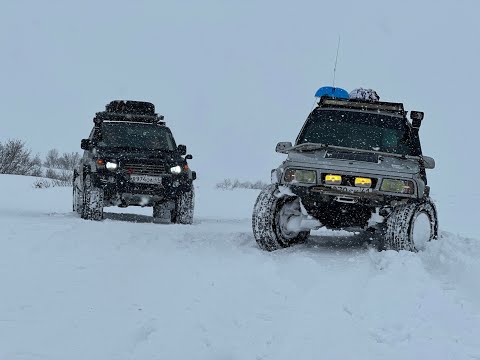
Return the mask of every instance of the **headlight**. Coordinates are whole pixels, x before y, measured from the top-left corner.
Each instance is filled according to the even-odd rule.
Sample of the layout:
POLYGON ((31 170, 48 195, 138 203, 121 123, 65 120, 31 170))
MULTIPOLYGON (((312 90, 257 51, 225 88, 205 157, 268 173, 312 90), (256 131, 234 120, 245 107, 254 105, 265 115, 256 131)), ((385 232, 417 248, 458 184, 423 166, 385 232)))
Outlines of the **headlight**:
POLYGON ((106 169, 112 171, 116 170, 118 168, 118 164, 116 162, 108 161, 107 160, 105 167, 106 165, 106 169))
POLYGON ((408 194, 414 194, 414 184, 413 182, 408 180, 392 179, 383 179, 382 184, 380 189, 381 191, 408 194))
POLYGON ((178 165, 170 168, 170 172, 173 174, 180 174, 182 170, 181 166, 178 165))
POLYGON ((293 169, 289 169, 285 172, 284 179, 287 182, 295 182, 312 184, 316 184, 316 171, 312 170, 293 169))

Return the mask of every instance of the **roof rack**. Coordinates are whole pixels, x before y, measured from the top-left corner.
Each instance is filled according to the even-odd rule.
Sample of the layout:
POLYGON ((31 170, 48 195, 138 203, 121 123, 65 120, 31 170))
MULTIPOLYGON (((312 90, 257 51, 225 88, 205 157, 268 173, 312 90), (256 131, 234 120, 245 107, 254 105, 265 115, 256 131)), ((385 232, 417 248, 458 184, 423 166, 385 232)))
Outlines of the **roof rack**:
POLYGON ((93 120, 95 124, 99 124, 104 121, 125 122, 155 123, 153 124, 165 125, 164 116, 155 114, 156 115, 146 115, 130 114, 126 114, 110 113, 105 111, 103 112, 97 112, 93 120))
POLYGON ((406 114, 402 103, 398 103, 382 102, 372 101, 357 99, 345 99, 335 98, 328 96, 322 96, 318 104, 318 107, 327 108, 340 108, 353 109, 384 112, 405 116, 406 114))

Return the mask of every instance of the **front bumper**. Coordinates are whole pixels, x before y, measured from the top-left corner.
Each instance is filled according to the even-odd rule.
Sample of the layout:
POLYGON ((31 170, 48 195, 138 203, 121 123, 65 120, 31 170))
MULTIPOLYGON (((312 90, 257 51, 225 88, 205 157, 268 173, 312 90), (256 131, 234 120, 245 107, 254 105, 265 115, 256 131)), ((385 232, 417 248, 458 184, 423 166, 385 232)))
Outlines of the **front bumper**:
POLYGON ((162 184, 148 184, 131 182, 129 174, 106 172, 98 172, 93 174, 92 179, 94 186, 104 189, 104 198, 106 202, 115 205, 137 205, 148 206, 152 205, 154 201, 165 200, 173 200, 183 193, 192 190, 192 182, 187 173, 177 175, 169 174, 165 174, 161 176, 162 180, 162 184))
POLYGON ((339 202, 360 204, 373 207, 394 205, 400 202, 407 202, 412 200, 416 196, 408 195, 395 195, 390 193, 386 193, 374 190, 368 192, 364 191, 360 188, 346 187, 335 187, 319 185, 309 186, 293 185, 289 184, 287 185, 281 185, 288 187, 293 193, 301 198, 302 202, 310 200, 316 202, 328 202, 335 201, 339 202))
POLYGON ((305 209, 309 214, 317 219, 326 227, 332 229, 352 228, 353 227, 366 228, 369 224, 372 215, 381 210, 389 208, 401 203, 406 203, 413 200, 412 198, 387 194, 376 191, 366 192, 353 192, 336 188, 320 185, 310 186, 290 185, 286 187, 300 198, 305 209))

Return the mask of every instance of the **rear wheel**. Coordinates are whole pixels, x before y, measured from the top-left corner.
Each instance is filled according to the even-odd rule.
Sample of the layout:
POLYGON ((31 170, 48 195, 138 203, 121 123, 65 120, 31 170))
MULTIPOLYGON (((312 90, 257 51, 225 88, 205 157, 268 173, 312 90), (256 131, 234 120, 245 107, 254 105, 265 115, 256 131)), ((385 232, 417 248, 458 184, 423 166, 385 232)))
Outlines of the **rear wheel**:
POLYGON ((79 216, 82 212, 82 210, 83 204, 82 206, 81 196, 82 196, 74 180, 73 187, 73 211, 79 214, 79 216))
POLYGON ((75 212, 79 214, 81 214, 82 210, 82 204, 81 193, 78 187, 77 186, 77 182, 78 174, 76 170, 74 170, 72 184, 72 204, 73 204, 72 208, 73 212, 75 212))
POLYGON ((259 195, 255 204, 252 219, 252 226, 255 239, 260 248, 268 251, 272 251, 291 246, 305 241, 311 233, 308 231, 297 231, 288 225, 297 217, 300 218, 301 214, 300 200, 298 197, 281 195, 276 184, 272 184, 263 190, 259 195))
POLYGON ((415 251, 420 251, 426 249, 427 242, 438 238, 438 221, 436 207, 430 199, 417 203, 412 203, 395 207, 386 222, 386 227, 384 237, 385 246, 387 249, 415 251))
POLYGON ((83 184, 83 205, 81 208, 81 216, 83 219, 92 220, 98 221, 103 219, 103 211, 104 193, 103 189, 94 186, 91 179, 91 175, 86 175, 83 184))

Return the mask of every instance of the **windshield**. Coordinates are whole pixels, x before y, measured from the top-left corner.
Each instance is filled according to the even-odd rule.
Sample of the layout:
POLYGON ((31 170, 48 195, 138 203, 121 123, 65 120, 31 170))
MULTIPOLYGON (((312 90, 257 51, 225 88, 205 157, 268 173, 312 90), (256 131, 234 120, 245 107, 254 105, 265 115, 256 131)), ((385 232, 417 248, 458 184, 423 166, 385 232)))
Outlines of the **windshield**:
POLYGON ((372 150, 396 154, 417 156, 421 154, 420 146, 418 136, 415 132, 411 131, 404 118, 377 113, 356 112, 345 110, 317 110, 311 114, 297 140, 297 144, 308 143, 315 143, 367 150, 372 150))
POLYGON ((125 148, 139 149, 160 150, 168 150, 173 151, 176 147, 172 134, 168 128, 154 124, 150 124, 121 122, 113 122, 109 123, 103 123, 99 135, 98 146, 102 147, 125 148))

